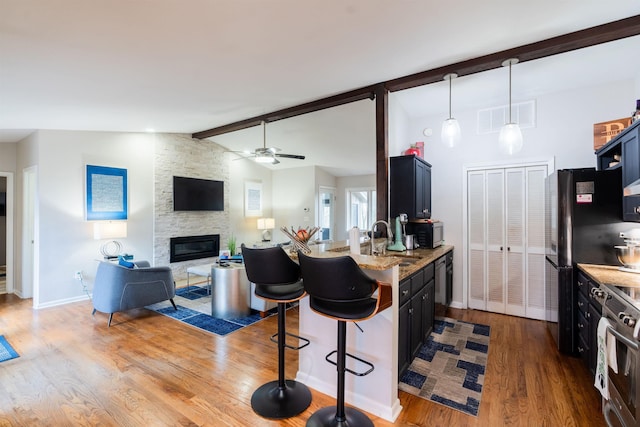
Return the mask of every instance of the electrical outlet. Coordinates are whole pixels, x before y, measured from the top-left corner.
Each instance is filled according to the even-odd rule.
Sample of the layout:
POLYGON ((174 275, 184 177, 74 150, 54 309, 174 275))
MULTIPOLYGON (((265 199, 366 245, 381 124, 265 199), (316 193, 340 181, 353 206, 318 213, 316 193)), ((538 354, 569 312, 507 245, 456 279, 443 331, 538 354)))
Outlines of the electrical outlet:
POLYGON ((74 273, 74 276, 75 280, 80 281, 82 281, 83 278, 82 271, 79 270, 74 273))

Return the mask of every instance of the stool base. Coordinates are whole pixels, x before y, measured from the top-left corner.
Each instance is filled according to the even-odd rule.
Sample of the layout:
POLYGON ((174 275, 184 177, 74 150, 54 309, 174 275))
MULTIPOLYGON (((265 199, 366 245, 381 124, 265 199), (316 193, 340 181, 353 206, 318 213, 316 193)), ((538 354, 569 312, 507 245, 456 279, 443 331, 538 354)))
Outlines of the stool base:
POLYGON ((311 415, 305 426, 308 427, 374 427, 373 422, 363 413, 355 408, 347 407, 345 409, 345 420, 338 420, 336 417, 337 406, 323 407, 311 415))
POLYGON ((309 407, 312 398, 311 393, 307 386, 294 380, 286 380, 284 389, 279 387, 279 381, 276 380, 265 384, 258 388, 253 394, 251 400, 251 406, 255 413, 265 418, 279 419, 292 417, 299 414, 309 407))

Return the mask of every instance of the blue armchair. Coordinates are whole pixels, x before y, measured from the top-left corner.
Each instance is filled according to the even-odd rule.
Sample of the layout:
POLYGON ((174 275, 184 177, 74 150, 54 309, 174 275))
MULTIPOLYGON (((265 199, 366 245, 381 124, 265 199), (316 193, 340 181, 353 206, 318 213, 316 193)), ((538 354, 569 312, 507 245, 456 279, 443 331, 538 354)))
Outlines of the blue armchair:
POLYGON ((173 300, 175 293, 175 284, 170 267, 151 267, 148 261, 139 261, 135 263, 136 268, 128 268, 115 263, 107 262, 100 262, 97 271, 93 291, 93 314, 97 311, 109 314, 108 326, 110 326, 114 312, 124 311, 168 300, 172 303, 173 307, 178 310, 173 300))

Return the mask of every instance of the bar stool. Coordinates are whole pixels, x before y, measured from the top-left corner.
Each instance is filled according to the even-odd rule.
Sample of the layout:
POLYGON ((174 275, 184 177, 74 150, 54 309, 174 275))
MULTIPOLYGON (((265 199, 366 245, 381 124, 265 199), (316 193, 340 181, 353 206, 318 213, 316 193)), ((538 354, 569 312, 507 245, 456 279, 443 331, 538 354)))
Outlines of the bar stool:
POLYGON ((278 321, 278 332, 271 337, 271 341, 278 343, 278 380, 267 383, 258 388, 253 394, 251 400, 252 410, 262 417, 275 419, 288 418, 303 412, 311 404, 311 392, 305 385, 294 380, 285 380, 285 348, 298 350, 309 345, 309 340, 286 332, 285 320, 287 303, 295 302, 306 296, 300 277, 300 267, 279 247, 275 247, 260 249, 251 249, 241 245, 248 280, 255 284, 255 295, 260 298, 277 303, 278 321), (302 340, 303 344, 297 347, 286 345, 286 335, 302 340))
POLYGON ((365 274, 351 257, 347 256, 328 258, 318 258, 310 257, 298 252, 304 287, 309 296, 310 307, 315 312, 338 321, 337 348, 325 357, 328 362, 337 366, 337 405, 319 409, 308 419, 307 427, 326 427, 331 426, 348 427, 373 427, 372 421, 362 412, 354 408, 345 408, 345 371, 361 377, 374 371, 374 365, 346 352, 346 322, 362 321, 370 318, 391 305, 391 286, 371 278, 365 274), (356 372, 346 367, 346 355, 370 367, 366 372, 356 372), (337 352, 336 363, 328 359, 337 352), (378 290, 377 299, 371 296, 378 290))

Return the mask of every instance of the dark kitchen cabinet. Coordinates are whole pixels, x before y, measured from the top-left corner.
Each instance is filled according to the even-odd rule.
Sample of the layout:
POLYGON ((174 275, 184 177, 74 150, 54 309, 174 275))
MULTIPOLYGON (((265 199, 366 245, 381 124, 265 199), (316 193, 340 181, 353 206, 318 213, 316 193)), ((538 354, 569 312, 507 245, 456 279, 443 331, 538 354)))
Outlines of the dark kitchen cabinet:
POLYGON ((446 254, 446 301, 448 307, 452 300, 453 275, 453 250, 446 254))
MULTIPOLYGON (((639 137, 640 127, 636 123, 630 130, 623 132, 619 138, 622 154, 622 184, 623 188, 635 182, 640 180, 640 142, 639 137)), ((623 221, 640 221, 640 195, 635 195, 631 196, 623 196, 623 221)))
POLYGON ((431 217, 431 165, 422 159, 414 155, 407 156, 398 156, 390 158, 390 217, 395 218, 401 213, 406 213, 410 219, 427 219, 431 217))
POLYGON ((594 377, 597 360, 597 327, 601 317, 602 309, 600 304, 597 299, 593 298, 591 290, 598 287, 598 284, 592 281, 586 276, 579 271, 577 279, 578 296, 576 313, 577 335, 578 333, 577 346, 578 356, 582 359, 594 377))
MULTIPOLYGON (((604 170, 609 169, 622 168, 622 187, 624 188, 631 184, 640 181, 640 121, 637 121, 623 131, 602 147, 596 151, 598 170, 604 170)), ((627 221, 640 222, 640 195, 630 195, 628 196, 623 196, 622 205, 622 220, 627 221)))
POLYGON ((433 329, 434 319, 434 300, 435 296, 434 263, 430 264, 399 283, 399 325, 398 348, 398 373, 400 377, 404 374, 428 338, 433 329))

